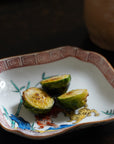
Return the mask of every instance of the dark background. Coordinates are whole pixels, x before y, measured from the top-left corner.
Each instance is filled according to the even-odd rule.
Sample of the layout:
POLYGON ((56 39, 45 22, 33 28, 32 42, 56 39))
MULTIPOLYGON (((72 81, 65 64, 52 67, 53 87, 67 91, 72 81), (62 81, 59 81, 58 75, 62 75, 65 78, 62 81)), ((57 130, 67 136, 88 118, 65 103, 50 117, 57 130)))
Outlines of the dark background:
MULTIPOLYGON (((23 54, 28 53, 41 51, 67 45, 77 46, 83 49, 95 51, 101 54, 106 57, 109 62, 114 66, 114 52, 107 51, 100 48, 91 42, 84 22, 84 14, 83 10, 84 4, 84 0, 17 0, 19 1, 12 0, 8 1, 4 0, 4 1, 0 2, 0 58, 23 54)), ((94 127, 88 128, 81 130, 72 132, 64 135, 49 139, 41 141, 35 141, 26 139, 4 131, 1 127, 0 132, 0 139, 3 144, 8 142, 24 144, 30 144, 43 143, 41 144, 50 143, 62 143, 64 142, 77 143, 81 144, 85 142, 86 143, 114 144, 114 122, 109 122, 111 123, 105 125, 94 127)))

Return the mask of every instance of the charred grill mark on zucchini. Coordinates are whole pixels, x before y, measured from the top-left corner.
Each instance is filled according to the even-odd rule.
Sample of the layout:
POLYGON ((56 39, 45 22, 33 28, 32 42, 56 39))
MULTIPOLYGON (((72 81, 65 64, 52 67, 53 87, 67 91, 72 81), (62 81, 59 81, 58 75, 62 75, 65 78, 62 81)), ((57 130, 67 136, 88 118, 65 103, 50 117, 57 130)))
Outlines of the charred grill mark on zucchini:
POLYGON ((23 92, 23 102, 24 106, 34 113, 36 114, 40 114, 48 112, 52 107, 54 103, 53 97, 52 99, 46 92, 45 93, 42 89, 31 87, 33 88, 30 88, 23 92))

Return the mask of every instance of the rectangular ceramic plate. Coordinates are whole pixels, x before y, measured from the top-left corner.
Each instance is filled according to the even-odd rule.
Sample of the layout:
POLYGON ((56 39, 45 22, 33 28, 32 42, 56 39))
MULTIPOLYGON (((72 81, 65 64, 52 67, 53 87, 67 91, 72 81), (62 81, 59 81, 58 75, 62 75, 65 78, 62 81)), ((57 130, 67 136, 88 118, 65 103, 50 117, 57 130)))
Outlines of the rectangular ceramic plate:
MULTIPOLYGON (((65 46, 67 47, 62 47, 42 52, 35 53, 18 56, 2 59, 0 61, 0 121, 1 127, 10 132, 14 133, 19 134, 26 137, 36 139, 42 139, 47 138, 61 134, 73 129, 75 129, 102 123, 107 122, 114 120, 114 69, 104 57, 94 52, 89 51, 85 51, 76 47, 65 46), (40 82, 44 76, 60 75, 63 74, 71 74, 71 78, 72 77, 70 86, 68 90, 69 91, 73 89, 87 89, 89 93, 89 97, 87 99, 88 110, 95 109, 99 114, 99 116, 95 116, 95 115, 91 113, 91 116, 87 116, 79 122, 74 124, 74 121, 69 122, 69 118, 65 116, 62 112, 58 112, 54 117, 50 115, 45 118, 41 119, 35 116, 22 105, 22 95, 23 91, 30 87, 40 87, 39 81, 40 82)), ((78 111, 76 109, 76 114, 78 111)))

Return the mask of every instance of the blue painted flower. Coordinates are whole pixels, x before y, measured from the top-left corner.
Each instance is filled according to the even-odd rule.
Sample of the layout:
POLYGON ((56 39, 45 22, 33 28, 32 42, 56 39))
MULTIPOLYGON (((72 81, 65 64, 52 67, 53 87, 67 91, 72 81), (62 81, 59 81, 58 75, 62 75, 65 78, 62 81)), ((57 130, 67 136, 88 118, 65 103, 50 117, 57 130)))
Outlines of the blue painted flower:
POLYGON ((18 123, 19 128, 23 129, 27 129, 30 130, 31 128, 31 127, 30 123, 26 121, 21 117, 16 117, 15 115, 11 114, 10 118, 14 121, 18 123))

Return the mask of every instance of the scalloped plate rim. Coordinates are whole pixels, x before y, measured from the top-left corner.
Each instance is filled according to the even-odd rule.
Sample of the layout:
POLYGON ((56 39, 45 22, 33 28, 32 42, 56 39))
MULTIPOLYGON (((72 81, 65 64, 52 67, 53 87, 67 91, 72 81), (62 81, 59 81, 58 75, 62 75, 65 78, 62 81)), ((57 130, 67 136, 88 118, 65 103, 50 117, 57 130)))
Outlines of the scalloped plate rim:
MULTIPOLYGON (((102 59, 103 59, 103 60, 106 64, 108 66, 108 70, 111 70, 114 76, 114 70, 112 66, 105 57, 100 54, 96 52, 85 50, 81 49, 77 47, 67 46, 62 46, 64 47, 60 47, 44 51, 31 53, 27 54, 20 55, 4 58, 0 59, 0 62, 3 61, 7 62, 5 61, 7 60, 14 59, 18 57, 28 56, 35 55, 35 56, 39 54, 46 53, 51 53, 51 52, 64 49, 64 50, 75 51, 75 55, 72 51, 69 55, 67 52, 67 54, 63 56, 63 53, 60 59, 60 57, 54 60, 55 59, 53 59, 47 63, 50 63, 54 61, 59 61, 57 60, 63 59, 67 57, 74 57, 81 60, 82 61, 88 62, 91 63, 97 67, 105 77, 110 84, 111 84, 113 88, 114 86, 114 79, 112 80, 110 80, 108 76, 107 77, 106 73, 103 73, 103 72, 99 67, 96 62, 92 61, 88 61, 88 57, 87 55, 91 54, 95 56, 97 56, 102 59), (78 54, 76 54, 77 52, 78 50, 78 54)), ((20 128, 16 129, 11 128, 6 126, 2 123, 2 120, 0 120, 0 126, 7 131, 10 132, 21 135, 22 136, 29 138, 36 139, 40 139, 49 138, 66 132, 70 130, 73 130, 77 128, 78 127, 88 125, 89 127, 92 123, 92 125, 97 124, 105 123, 110 122, 114 120, 114 117, 110 118, 108 118, 104 120, 100 120, 96 121, 88 122, 81 123, 76 125, 65 128, 59 130, 54 132, 55 133, 49 132, 43 133, 43 135, 36 135, 38 134, 34 135, 29 133, 23 132, 26 130, 21 130, 20 128)), ((8 71, 6 70, 14 69, 11 67, 8 69, 2 68, 4 69, 0 72, 8 71)), ((36 63, 34 64, 32 65, 39 65, 36 63)), ((26 65, 22 67, 29 66, 30 65, 26 65)), ((43 64, 42 62, 38 64, 43 64)), ((33 132, 31 133, 35 133, 37 132, 33 132)), ((15 68, 19 67, 17 66, 18 67, 13 67, 15 68)), ((21 68, 22 66, 22 65, 20 66, 21 68)))

